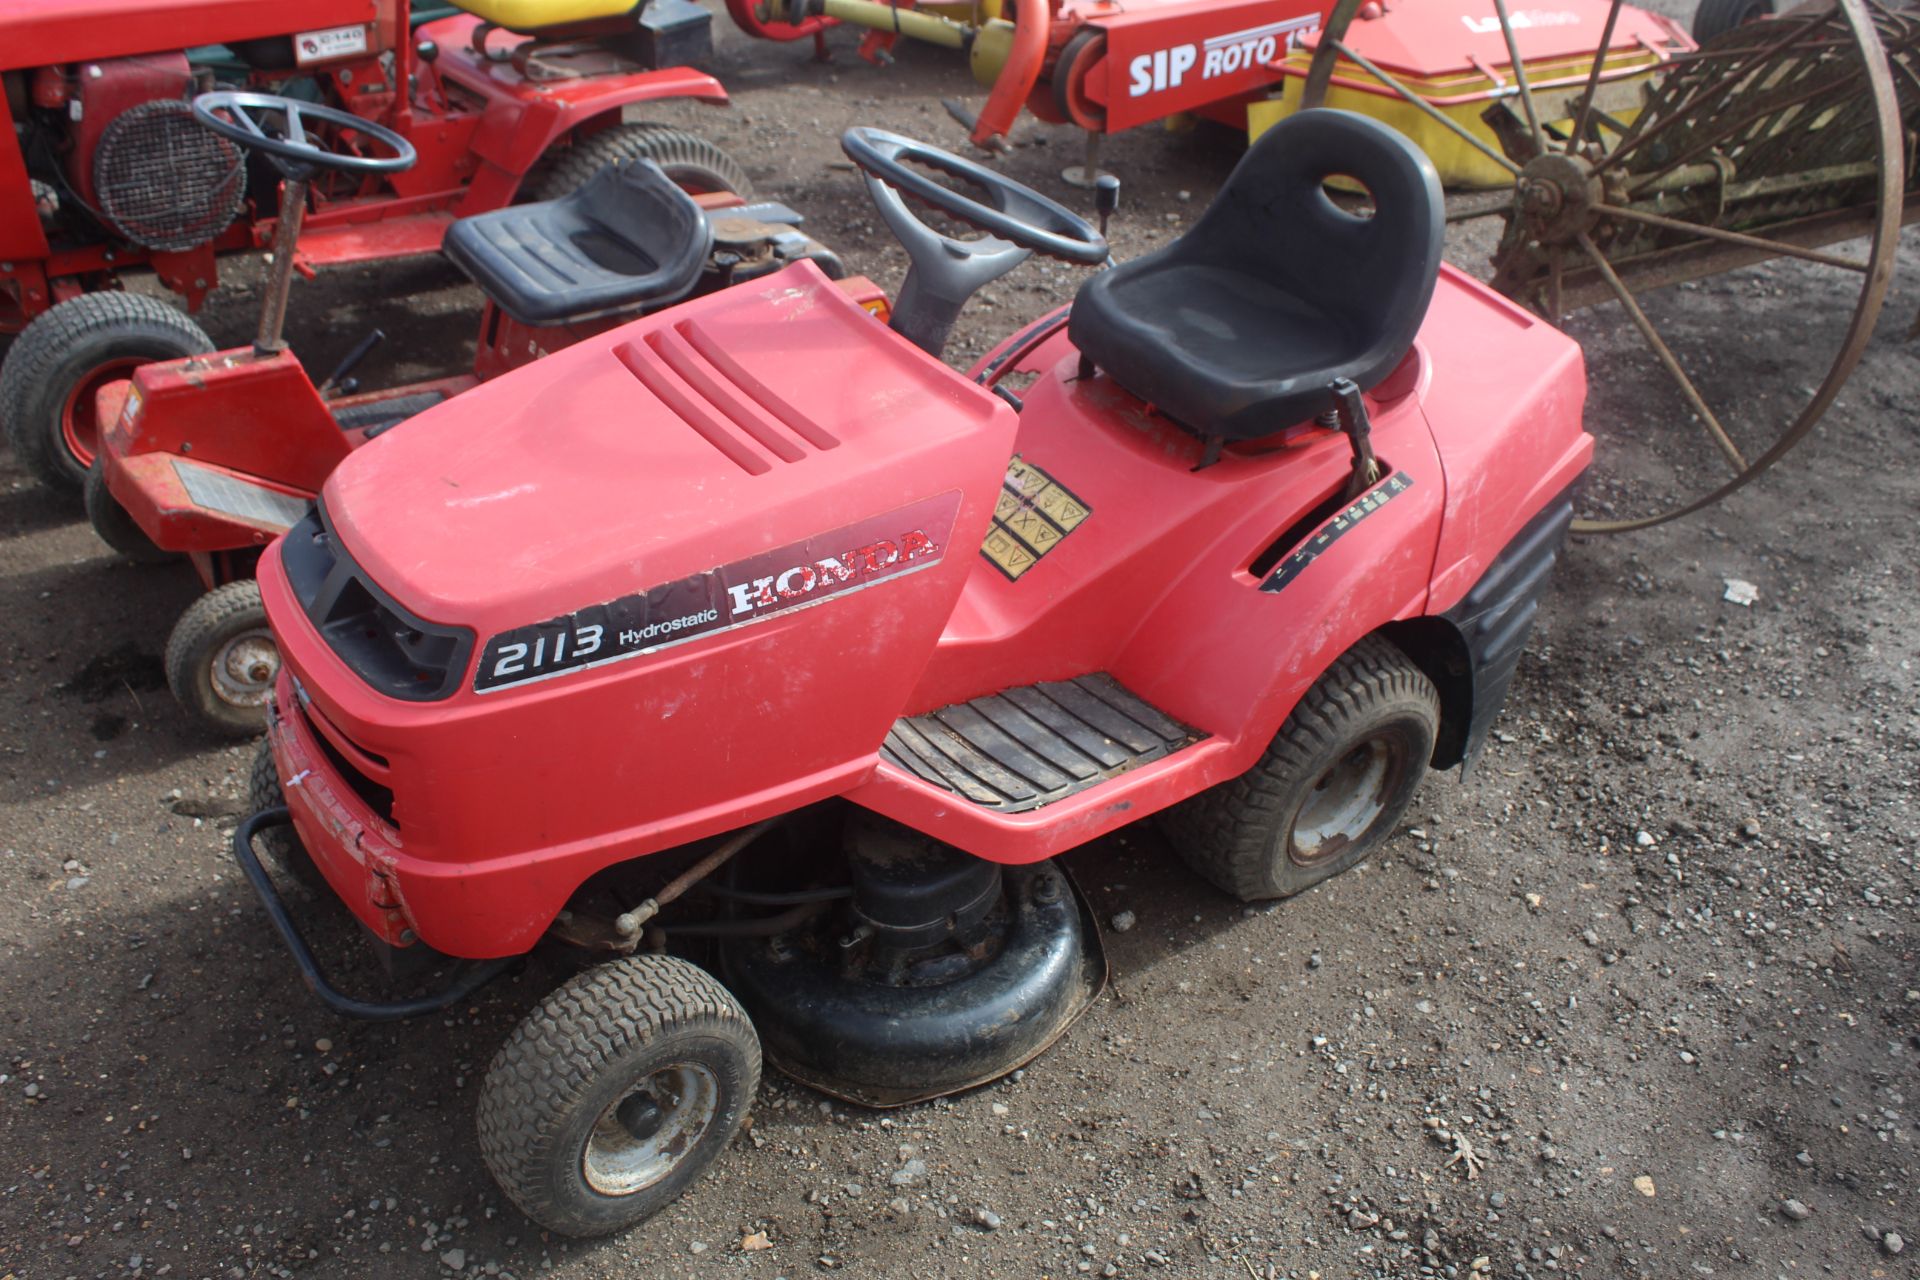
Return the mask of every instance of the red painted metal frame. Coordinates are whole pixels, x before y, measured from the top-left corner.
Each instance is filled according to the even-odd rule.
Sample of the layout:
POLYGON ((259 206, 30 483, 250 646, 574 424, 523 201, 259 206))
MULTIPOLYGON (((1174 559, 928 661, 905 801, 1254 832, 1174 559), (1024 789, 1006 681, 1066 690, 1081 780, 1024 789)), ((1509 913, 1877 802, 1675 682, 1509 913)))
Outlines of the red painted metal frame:
MULTIPOLYGON (((364 182, 345 188, 319 183, 299 242, 302 267, 372 261, 434 252, 451 218, 505 206, 543 152, 566 136, 582 137, 618 122, 622 107, 645 101, 681 97, 724 106, 728 95, 713 75, 687 68, 594 75, 543 83, 481 56, 470 46, 478 19, 463 13, 423 26, 418 35, 435 40, 442 54, 424 74, 406 30, 405 0, 330 0, 289 10, 246 0, 19 0, 0 15, 0 72, 178 50, 187 47, 363 22, 370 24, 369 52, 319 70, 351 110, 407 135, 421 155, 416 166, 386 183, 364 182), (410 96, 372 87, 388 83, 381 55, 394 59, 393 83, 418 85, 410 96)), ((216 254, 270 246, 277 219, 246 212, 208 246, 182 254, 151 254, 137 246, 102 242, 53 249, 42 231, 7 101, 0 95, 0 332, 14 331, 56 302, 90 288, 111 287, 119 269, 147 264, 194 309, 217 282, 216 254)))
POLYGON ((443 702, 402 703, 375 693, 318 637, 269 549, 259 579, 285 662, 269 736, 300 834, 334 888, 380 936, 474 958, 514 954, 531 946, 580 882, 598 869, 839 794, 997 862, 1029 862, 1087 841, 1245 769, 1313 679, 1358 638, 1394 620, 1439 614, 1454 604, 1527 520, 1585 469, 1592 447, 1579 422, 1585 383, 1577 345, 1462 275, 1446 270, 1415 353, 1373 403, 1375 447, 1413 485, 1324 552, 1284 592, 1263 592, 1249 565, 1346 478, 1346 442, 1309 426, 1196 471, 1202 445, 1104 378, 1077 379, 1077 354, 1059 329, 1010 363, 1037 374, 1019 414, 876 324, 805 264, 608 332, 480 389, 335 471, 324 496, 341 544, 375 583, 424 619, 490 637, 958 490, 961 512, 936 566, 767 620, 494 693, 474 692, 475 671, 443 702), (1197 745, 1029 814, 997 814, 880 764, 875 751, 892 720, 1001 689, 1101 670, 1209 736, 1197 745), (1093 513, 1014 582, 977 553, 1010 455, 1058 477, 1093 513), (728 421, 703 419, 675 368, 734 389, 740 431, 804 419, 835 442, 744 470, 705 438, 728 421), (323 736, 394 794, 391 821, 369 809, 319 744, 323 736), (722 364, 688 363, 687 351, 726 353, 722 364))

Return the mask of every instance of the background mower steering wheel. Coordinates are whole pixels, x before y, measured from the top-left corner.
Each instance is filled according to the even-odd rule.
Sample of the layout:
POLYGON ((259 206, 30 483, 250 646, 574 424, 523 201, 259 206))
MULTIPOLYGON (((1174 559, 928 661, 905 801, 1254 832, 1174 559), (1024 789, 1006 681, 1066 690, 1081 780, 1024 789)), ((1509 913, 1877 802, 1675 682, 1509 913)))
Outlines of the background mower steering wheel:
POLYGON ((1051 199, 988 168, 935 147, 883 130, 856 126, 842 134, 843 151, 865 175, 868 190, 881 215, 909 255, 910 269, 892 313, 891 327, 938 358, 951 327, 967 297, 1036 253, 1079 265, 1098 266, 1110 257, 1106 239, 1093 224, 1051 199), (936 232, 907 207, 903 194, 986 234, 986 239, 961 240, 936 232), (982 193, 979 197, 940 183, 926 169, 957 178, 982 193))
POLYGON ((257 92, 222 90, 200 94, 193 99, 192 110, 202 124, 239 145, 269 155, 289 177, 303 177, 322 169, 364 175, 393 173, 411 168, 418 155, 407 139, 385 127, 338 108, 257 92), (366 156, 340 150, 337 135, 330 144, 308 132, 309 121, 351 131, 393 153, 385 156, 366 156), (263 125, 266 116, 280 117, 263 125))

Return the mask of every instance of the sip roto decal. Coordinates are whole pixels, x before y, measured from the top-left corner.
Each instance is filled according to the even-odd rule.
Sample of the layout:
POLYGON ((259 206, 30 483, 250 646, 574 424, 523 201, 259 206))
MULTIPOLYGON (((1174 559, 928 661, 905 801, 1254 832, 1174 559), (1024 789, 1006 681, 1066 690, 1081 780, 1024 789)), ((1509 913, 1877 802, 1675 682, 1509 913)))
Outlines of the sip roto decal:
POLYGON ((1197 68, 1197 80, 1206 81, 1265 66, 1275 60, 1284 49, 1291 49, 1302 37, 1318 29, 1322 20, 1318 12, 1235 31, 1134 56, 1128 64, 1128 93, 1131 98, 1180 87, 1197 68))

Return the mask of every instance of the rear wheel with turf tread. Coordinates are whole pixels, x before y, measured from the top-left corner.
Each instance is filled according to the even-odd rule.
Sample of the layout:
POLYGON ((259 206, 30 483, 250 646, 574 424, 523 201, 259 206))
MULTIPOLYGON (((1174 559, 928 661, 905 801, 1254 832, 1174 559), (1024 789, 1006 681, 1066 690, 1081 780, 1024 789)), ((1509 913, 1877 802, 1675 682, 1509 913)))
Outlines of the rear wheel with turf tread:
POLYGON ((175 558, 173 554, 158 547, 111 493, 105 480, 103 456, 96 456, 88 469, 83 486, 83 502, 91 525, 102 541, 113 550, 134 563, 150 565, 167 563, 175 558))
POLYGON ((750 200, 753 186, 742 166, 720 147, 691 132, 662 124, 635 123, 618 125, 587 137, 542 163, 541 170, 527 179, 532 199, 542 201, 560 198, 575 192, 606 165, 636 159, 653 159, 674 183, 694 194, 731 193, 750 200))
POLYGON ((107 382, 128 376, 141 364, 212 352, 213 343, 199 326, 175 307, 147 295, 107 291, 80 295, 43 312, 19 334, 0 369, 0 417, 17 457, 44 485, 72 492, 79 491, 98 446, 99 424, 95 422, 92 395, 107 382))
POLYGON ((540 1226, 571 1236, 599 1235, 629 1227, 672 1202, 698 1177, 741 1128, 757 1087, 762 1060, 758 1037, 738 1002, 718 981, 686 960, 644 953, 616 960, 579 975, 549 996, 522 1021, 489 1065, 478 1107, 479 1146, 489 1168, 510 1199, 540 1226))
POLYGON ((1308 689, 1258 762, 1246 773, 1177 805, 1162 816, 1162 825, 1179 855, 1202 877, 1246 902, 1291 896, 1361 862, 1393 831, 1431 760, 1440 719, 1438 695, 1428 678, 1405 654, 1385 639, 1370 635, 1345 653, 1308 689))
POLYGON ((266 708, 279 667, 278 647, 269 629, 257 583, 250 578, 228 583, 204 595, 182 615, 169 638, 164 663, 169 686, 180 703, 201 726, 226 736, 245 737, 260 733, 265 728, 266 708))

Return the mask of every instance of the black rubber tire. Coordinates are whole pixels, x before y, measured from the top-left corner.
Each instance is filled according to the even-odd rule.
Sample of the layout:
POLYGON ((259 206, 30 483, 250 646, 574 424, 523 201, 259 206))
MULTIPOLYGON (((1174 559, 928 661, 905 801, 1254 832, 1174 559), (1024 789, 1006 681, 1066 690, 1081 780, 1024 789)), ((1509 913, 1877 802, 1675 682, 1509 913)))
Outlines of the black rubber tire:
POLYGON ((1697 43, 1704 44, 1720 34, 1777 12, 1778 8, 1777 0, 1702 0, 1693 19, 1691 34, 1697 43))
POLYGON ((677 1199, 731 1140, 746 1119, 762 1071, 759 1040, 744 1010, 718 981, 686 960, 645 953, 619 959, 584 972, 547 997, 524 1019, 495 1056, 483 1084, 477 1113, 479 1144, 486 1163, 507 1196, 534 1222, 568 1236, 600 1235, 630 1227, 677 1199), (714 1114, 666 1175, 639 1189, 614 1197, 591 1187, 584 1168, 590 1138, 600 1117, 655 1071, 682 1063, 695 1063, 710 1072, 718 1086, 714 1114))
MULTIPOLYGON (((264 731, 267 716, 264 697, 256 706, 223 696, 215 687, 213 664, 225 646, 248 632, 265 630, 268 622, 256 581, 242 578, 202 595, 178 620, 169 638, 164 657, 165 674, 174 696, 200 726, 225 737, 251 737, 264 731)), ((254 681, 246 692, 263 685, 270 695, 272 680, 268 678, 254 681)), ((278 669, 276 648, 273 671, 278 669)))
POLYGON ((744 169, 727 152, 696 134, 670 126, 650 123, 625 123, 598 132, 543 159, 525 184, 533 201, 552 200, 572 193, 608 164, 640 158, 653 159, 674 182, 694 194, 728 192, 750 200, 753 186, 744 169))
MULTIPOLYGON (((327 882, 291 826, 267 828, 256 836, 255 847, 263 851, 296 882, 313 892, 327 891, 327 882)), ((269 743, 263 739, 258 745, 248 775, 245 802, 247 815, 283 806, 285 799, 269 743)))
POLYGON ((37 479, 51 488, 80 492, 87 465, 69 446, 63 430, 63 411, 74 388, 105 364, 125 360, 147 363, 212 352, 214 345, 201 328, 177 308, 151 296, 106 290, 69 299, 36 317, 19 335, 0 370, 0 420, 17 457, 37 479))
POLYGON ((96 456, 86 475, 83 485, 83 499, 86 513, 95 532, 105 544, 118 554, 137 564, 154 565, 166 563, 174 559, 174 555, 158 547, 113 496, 105 481, 103 456, 96 456))
POLYGON ((1180 856, 1202 877, 1245 902, 1292 896, 1360 863, 1395 830, 1431 759, 1440 719, 1439 697, 1430 681, 1400 650, 1380 637, 1367 637, 1343 655, 1303 695, 1260 760, 1248 772, 1188 800, 1161 815, 1163 828, 1180 856), (1327 855, 1305 863, 1295 855, 1295 823, 1319 781, 1376 741, 1386 754, 1382 805, 1359 833, 1327 855))

